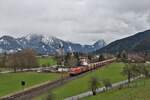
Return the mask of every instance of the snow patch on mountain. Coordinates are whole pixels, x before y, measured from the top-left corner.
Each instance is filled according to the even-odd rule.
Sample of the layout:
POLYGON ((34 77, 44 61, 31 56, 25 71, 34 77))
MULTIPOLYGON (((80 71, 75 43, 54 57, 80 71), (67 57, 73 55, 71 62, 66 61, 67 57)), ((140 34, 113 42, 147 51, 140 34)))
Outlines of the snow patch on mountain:
POLYGON ((64 41, 55 37, 51 36, 41 35, 32 34, 19 38, 15 38, 8 36, 4 36, 0 38, 0 46, 1 50, 0 51, 4 51, 15 52, 19 50, 21 50, 27 48, 31 48, 37 51, 37 53, 44 54, 54 54, 58 52, 56 51, 60 48, 63 48, 65 52, 81 52, 83 53, 92 52, 105 46, 106 46, 106 44, 104 40, 100 40, 95 43, 92 45, 83 45, 75 43, 64 41))

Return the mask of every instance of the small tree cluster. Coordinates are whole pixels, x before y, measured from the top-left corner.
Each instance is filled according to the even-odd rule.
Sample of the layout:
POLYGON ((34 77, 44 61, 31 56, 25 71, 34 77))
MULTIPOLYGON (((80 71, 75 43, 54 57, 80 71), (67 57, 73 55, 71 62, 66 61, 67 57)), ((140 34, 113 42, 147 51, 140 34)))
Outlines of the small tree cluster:
POLYGON ((99 61, 101 61, 105 60, 105 58, 103 54, 102 54, 100 55, 99 56, 99 61))
POLYGON ((107 91, 107 89, 112 87, 112 84, 110 80, 108 79, 103 79, 103 81, 102 81, 106 89, 107 91))
POLYGON ((38 65, 37 61, 36 54, 32 49, 24 49, 26 50, 22 50, 22 51, 7 55, 6 57, 8 57, 4 60, 7 60, 7 64, 6 62, 4 67, 13 68, 16 73, 17 68, 18 69, 29 68, 33 67, 37 67, 38 65))
POLYGON ((77 53, 68 53, 64 55, 55 55, 54 59, 57 61, 57 65, 64 65, 68 67, 79 65, 80 61, 79 63, 80 58, 79 60, 79 54, 77 53))
POLYGON ((79 65, 79 57, 78 53, 67 53, 65 57, 64 58, 64 62, 65 66, 69 67, 79 65))
POLYGON ((96 95, 96 89, 97 91, 99 84, 100 86, 99 80, 95 77, 91 77, 90 81, 88 82, 90 83, 89 86, 92 91, 93 95, 96 95))
POLYGON ((96 77, 91 77, 89 82, 89 86, 92 91, 93 95, 96 95, 96 91, 100 85, 101 83, 105 86, 106 90, 107 90, 112 87, 112 83, 111 82, 109 79, 98 80, 98 78, 96 77))
POLYGON ((138 72, 146 77, 150 77, 150 64, 139 64, 138 67, 138 72))
POLYGON ((123 74, 127 76, 128 78, 128 82, 130 83, 131 82, 131 78, 132 78, 136 77, 140 75, 144 75, 146 77, 150 77, 150 65, 142 64, 130 63, 126 63, 124 68, 123 69, 123 74))
POLYGON ((126 51, 124 50, 121 52, 117 53, 117 59, 120 61, 127 62, 128 58, 128 55, 126 51))
POLYGON ((7 59, 7 54, 5 53, 1 54, 0 55, 0 67, 6 67, 7 59))

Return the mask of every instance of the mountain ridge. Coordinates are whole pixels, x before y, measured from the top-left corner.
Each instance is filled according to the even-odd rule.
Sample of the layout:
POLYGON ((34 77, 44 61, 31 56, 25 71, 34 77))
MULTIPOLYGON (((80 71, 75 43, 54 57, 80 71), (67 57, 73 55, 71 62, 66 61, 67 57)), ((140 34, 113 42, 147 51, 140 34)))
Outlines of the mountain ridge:
POLYGON ((148 50, 149 52, 150 48, 147 46, 144 47, 143 45, 145 44, 150 45, 148 41, 149 39, 150 41, 150 30, 145 30, 147 31, 140 32, 128 37, 114 41, 115 42, 112 42, 106 46, 98 50, 97 49, 95 53, 112 53, 123 52, 121 51, 126 50, 128 52, 141 52, 139 46, 143 47, 141 48, 143 52, 148 50), (139 48, 139 50, 136 50, 136 48, 139 48))
POLYGON ((12 53, 10 52, 15 52, 19 50, 21 50, 27 48, 31 48, 38 52, 36 53, 43 54, 53 54, 57 53, 57 49, 59 49, 61 45, 62 46, 64 47, 64 51, 67 52, 77 52, 86 53, 96 51, 96 50, 101 48, 105 46, 106 46, 106 44, 104 40, 100 40, 95 43, 96 44, 90 45, 82 45, 78 43, 76 43, 65 41, 55 37, 51 36, 41 35, 31 34, 29 35, 17 38, 15 38, 11 36, 7 35, 3 35, 5 36, 0 37, 0 52, 6 51, 12 53))

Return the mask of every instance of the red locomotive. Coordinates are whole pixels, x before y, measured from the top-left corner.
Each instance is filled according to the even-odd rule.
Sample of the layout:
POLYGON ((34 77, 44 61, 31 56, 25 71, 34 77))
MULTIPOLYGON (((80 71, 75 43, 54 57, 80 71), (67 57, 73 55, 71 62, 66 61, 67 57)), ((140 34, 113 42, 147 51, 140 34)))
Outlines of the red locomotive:
POLYGON ((71 68, 69 72, 70 76, 74 76, 88 71, 98 68, 105 65, 109 63, 112 63, 115 59, 114 57, 113 59, 109 59, 104 61, 99 62, 91 63, 86 66, 79 66, 71 68))

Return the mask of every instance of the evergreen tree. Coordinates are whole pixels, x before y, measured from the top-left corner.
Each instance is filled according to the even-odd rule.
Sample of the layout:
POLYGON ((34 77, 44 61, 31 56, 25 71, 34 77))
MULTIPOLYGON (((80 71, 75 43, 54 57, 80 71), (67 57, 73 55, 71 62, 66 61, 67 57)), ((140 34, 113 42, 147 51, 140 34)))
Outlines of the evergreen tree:
POLYGON ((100 55, 99 56, 99 61, 101 61, 105 60, 105 58, 103 54, 102 54, 100 55))

